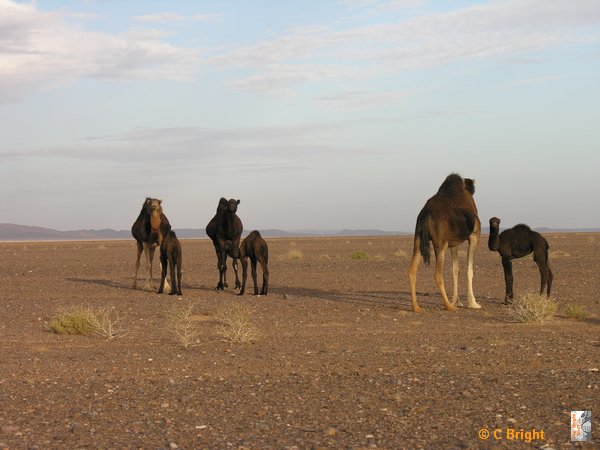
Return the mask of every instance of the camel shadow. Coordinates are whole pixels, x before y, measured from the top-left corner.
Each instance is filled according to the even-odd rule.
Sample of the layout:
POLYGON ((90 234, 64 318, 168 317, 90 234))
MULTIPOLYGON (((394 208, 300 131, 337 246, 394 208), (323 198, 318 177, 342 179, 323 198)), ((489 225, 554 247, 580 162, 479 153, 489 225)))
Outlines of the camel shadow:
POLYGON ((97 285, 119 289, 134 290, 140 290, 138 289, 133 289, 131 283, 127 284, 113 281, 115 280, 98 279, 74 278, 66 278, 67 281, 79 283, 83 283, 97 285))

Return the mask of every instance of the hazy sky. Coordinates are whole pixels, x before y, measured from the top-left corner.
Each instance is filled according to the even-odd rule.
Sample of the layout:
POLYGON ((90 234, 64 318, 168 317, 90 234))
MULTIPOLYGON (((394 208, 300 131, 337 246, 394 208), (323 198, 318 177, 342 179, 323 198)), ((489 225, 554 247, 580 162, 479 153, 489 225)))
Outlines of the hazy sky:
POLYGON ((420 208, 451 171, 476 180, 476 200, 485 231, 490 216, 501 217, 503 227, 523 222, 535 227, 600 227, 600 2, 596 0, 463 1, 459 0, 143 1, 90 0, 21 2, 0 0, 0 222, 68 229, 130 228, 146 196, 163 198, 163 207, 174 228, 203 228, 214 213, 219 197, 242 199, 238 211, 246 229, 308 229, 371 228, 412 231, 420 208))

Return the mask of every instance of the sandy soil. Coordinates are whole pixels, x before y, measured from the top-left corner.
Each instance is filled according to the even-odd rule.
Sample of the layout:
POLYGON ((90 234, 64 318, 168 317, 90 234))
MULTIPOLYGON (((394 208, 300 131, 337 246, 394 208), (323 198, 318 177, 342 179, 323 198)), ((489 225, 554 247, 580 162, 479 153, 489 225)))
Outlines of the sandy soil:
MULTIPOLYGON (((483 310, 444 311, 434 283, 432 267, 420 269, 417 287, 425 314, 412 314, 406 275, 412 249, 412 237, 370 238, 267 239, 270 249, 271 288, 268 297, 237 296, 232 289, 216 293, 217 273, 212 245, 207 241, 184 241, 183 299, 132 289, 134 242, 0 243, 0 279, 3 285, 0 315, 0 448, 76 449, 81 448, 208 449, 408 448, 595 448, 570 441, 570 410, 593 410, 594 435, 599 430, 600 400, 600 234, 548 234, 555 277, 554 295, 560 304, 579 304, 590 314, 584 321, 565 318, 561 308, 555 321, 544 325, 515 323, 502 305, 504 289, 500 256, 487 250, 484 235, 476 256, 475 292, 483 310), (126 334, 115 338, 57 335, 47 327, 60 309, 76 305, 114 309, 126 334), (224 306, 249 305, 252 322, 260 334, 250 343, 227 342, 219 332, 224 306), (196 308, 192 320, 198 335, 193 347, 184 349, 174 334, 168 311, 191 300, 196 308), (507 439, 508 430, 544 432, 544 438, 527 442, 507 439), (480 440, 478 433, 481 428, 501 431, 500 439, 480 440), (351 260, 353 251, 368 252, 370 260, 351 260), (289 259, 290 249, 302 252, 302 259, 289 259)), ((531 257, 515 262, 515 293, 538 289, 539 275, 531 257)), ((460 295, 466 294, 465 249, 461 251, 460 295)), ((449 266, 445 282, 451 287, 449 266)))

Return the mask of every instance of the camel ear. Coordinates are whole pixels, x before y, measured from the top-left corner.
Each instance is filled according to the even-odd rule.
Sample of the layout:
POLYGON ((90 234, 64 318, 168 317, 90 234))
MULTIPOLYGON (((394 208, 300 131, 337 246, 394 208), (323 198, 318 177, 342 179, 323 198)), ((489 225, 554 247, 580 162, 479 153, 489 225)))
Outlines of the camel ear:
POLYGON ((158 199, 159 204, 163 203, 162 202, 162 199, 158 199))
POLYGON ((238 206, 240 204, 240 200, 237 200, 236 203, 238 206))

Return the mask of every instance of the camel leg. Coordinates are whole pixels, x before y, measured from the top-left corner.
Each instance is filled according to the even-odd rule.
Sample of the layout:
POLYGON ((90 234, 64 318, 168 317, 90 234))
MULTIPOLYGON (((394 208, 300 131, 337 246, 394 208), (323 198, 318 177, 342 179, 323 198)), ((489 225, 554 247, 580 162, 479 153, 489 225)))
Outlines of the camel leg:
POLYGON ((513 299, 513 283, 512 266, 512 262, 509 256, 502 256, 502 264, 504 272, 505 282, 505 297, 504 304, 508 304, 512 303, 513 299))
POLYGON ((259 291, 258 292, 257 275, 257 259, 252 257, 251 262, 251 271, 253 281, 254 289, 254 295, 258 295, 259 291))
POLYGON ((166 256, 162 254, 162 251, 160 255, 161 267, 161 278, 159 288, 156 294, 160 294, 164 292, 164 287, 167 273, 166 256))
POLYGON ((154 247, 148 243, 144 243, 144 252, 146 261, 147 271, 147 276, 146 280, 145 289, 155 290, 155 288, 152 276, 152 262, 154 254, 154 247))
POLYGON ((242 281, 240 291, 238 295, 244 295, 247 278, 247 272, 248 264, 247 257, 243 256, 240 259, 242 266, 242 281))
POLYGON ((422 257, 419 250, 420 240, 418 237, 415 237, 414 243, 414 247, 412 259, 408 271, 408 276, 411 293, 411 298, 413 311, 417 313, 423 312, 422 308, 418 304, 416 296, 416 285, 417 273, 422 257))
POLYGON ((468 298, 468 302, 467 307, 474 309, 480 309, 481 305, 478 304, 474 295, 473 286, 473 277, 474 273, 473 268, 474 255, 478 245, 479 235, 474 233, 469 237, 468 243, 467 258, 467 280, 468 298))
POLYGON ((133 289, 137 289, 137 283, 138 273, 140 265, 140 261, 141 255, 144 249, 144 248, 141 242, 137 241, 136 240, 137 246, 137 254, 135 266, 135 274, 133 284, 133 289))
MULTIPOLYGON (((178 294, 177 289, 178 283, 177 285, 176 270, 175 264, 176 265, 175 257, 173 256, 172 256, 169 261, 170 275, 171 285, 169 295, 173 295, 178 294)), ((162 264, 166 264, 166 262, 162 264)), ((165 270, 164 267, 163 270, 165 270)))
POLYGON ((269 271, 267 266, 267 262, 263 259, 265 258, 260 258, 259 261, 260 262, 263 274, 263 282, 261 290, 261 295, 268 295, 268 289, 269 271))
POLYGON ((452 304, 455 305, 464 306, 459 298, 458 291, 458 282, 460 269, 459 269, 458 246, 450 248, 452 259, 453 283, 453 291, 452 304))
POLYGON ((545 250, 544 248, 543 252, 534 252, 534 261, 537 265, 540 273, 541 280, 540 295, 542 295, 547 285, 548 285, 547 295, 550 296, 550 286, 551 282, 550 277, 550 270, 546 259, 545 250))
POLYGON ((441 246, 434 246, 436 259, 435 278, 436 283, 441 294, 444 302, 445 308, 449 311, 456 310, 456 306, 449 302, 446 291, 444 282, 443 273, 445 254, 445 252, 448 246, 448 242, 444 242, 441 246))

